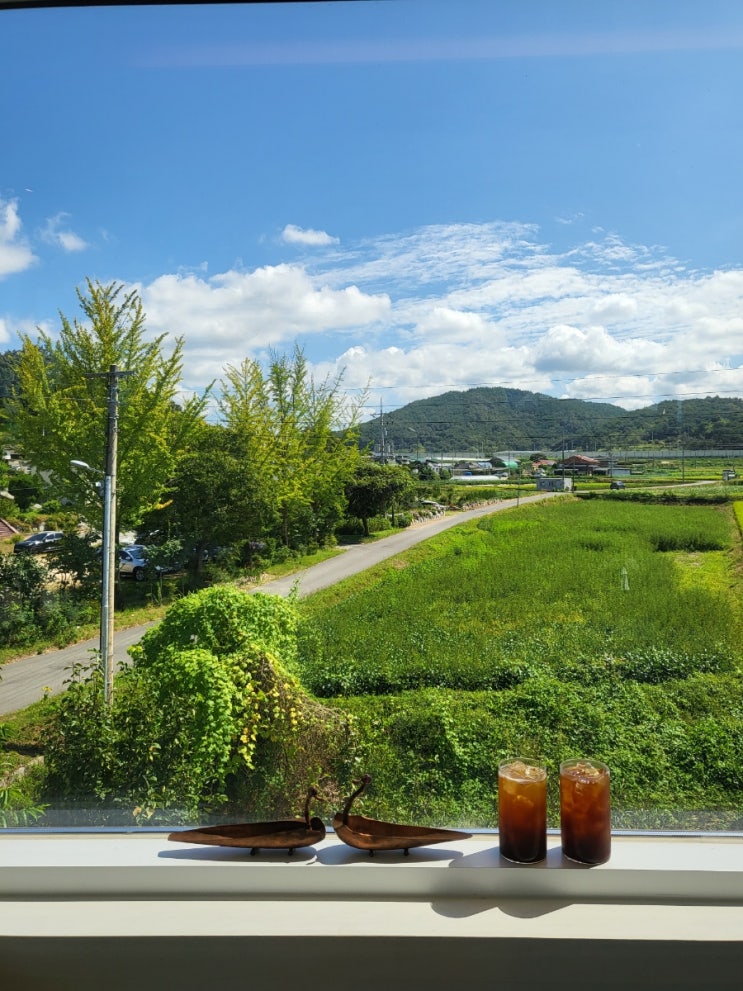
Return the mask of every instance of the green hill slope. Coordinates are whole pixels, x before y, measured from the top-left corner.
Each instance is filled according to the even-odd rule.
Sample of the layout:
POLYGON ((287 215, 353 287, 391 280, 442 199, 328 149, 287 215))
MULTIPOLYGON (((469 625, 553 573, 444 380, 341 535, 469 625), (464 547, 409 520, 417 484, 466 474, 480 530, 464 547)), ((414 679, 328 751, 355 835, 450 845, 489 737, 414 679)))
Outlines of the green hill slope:
POLYGON ((432 455, 457 451, 480 451, 487 458, 496 450, 534 450, 557 451, 562 448, 583 450, 650 445, 714 448, 743 447, 743 399, 712 397, 679 401, 669 400, 631 412, 613 404, 554 398, 543 394, 515 389, 479 387, 465 391, 453 391, 415 402, 361 424, 360 444, 379 450, 383 434, 388 448, 394 451, 421 451, 432 455))

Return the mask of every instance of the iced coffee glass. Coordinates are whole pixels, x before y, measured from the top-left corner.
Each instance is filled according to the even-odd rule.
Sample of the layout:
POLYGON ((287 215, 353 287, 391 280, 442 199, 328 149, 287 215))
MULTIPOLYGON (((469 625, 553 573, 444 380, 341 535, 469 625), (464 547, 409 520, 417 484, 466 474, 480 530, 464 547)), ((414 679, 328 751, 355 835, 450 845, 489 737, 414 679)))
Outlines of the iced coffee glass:
POLYGON ((498 770, 498 783, 499 805, 498 813, 499 827, 500 853, 509 860, 521 863, 535 862, 546 858, 547 776, 545 767, 520 759, 512 759, 500 763, 498 770))
POLYGON ((611 851, 610 778, 609 768, 601 762, 587 759, 574 759, 560 763, 560 776, 561 835, 563 852, 568 858, 582 863, 596 864, 608 861, 611 851))

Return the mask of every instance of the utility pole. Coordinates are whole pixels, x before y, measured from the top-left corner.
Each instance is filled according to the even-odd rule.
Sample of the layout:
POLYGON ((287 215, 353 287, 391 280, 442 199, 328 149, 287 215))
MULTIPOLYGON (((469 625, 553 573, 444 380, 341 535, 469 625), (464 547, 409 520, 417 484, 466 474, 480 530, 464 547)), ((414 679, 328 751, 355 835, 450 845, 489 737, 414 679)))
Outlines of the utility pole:
POLYGON ((104 378, 107 382, 107 407, 105 468, 104 472, 82 460, 72 459, 69 464, 103 476, 102 494, 103 504, 102 571, 100 617, 100 650, 105 706, 111 708, 113 696, 114 597, 118 535, 116 521, 116 500, 118 417, 118 378, 134 375, 132 371, 121 370, 115 365, 111 365, 108 372, 88 374, 88 378, 104 378))
POLYGON ((104 684, 104 697, 106 706, 110 708, 112 703, 114 668, 113 662, 114 640, 114 598, 116 569, 117 529, 116 524, 118 413, 118 379, 130 375, 134 372, 121 370, 115 365, 111 365, 108 372, 98 375, 107 379, 106 457, 103 490, 103 564, 100 627, 100 650, 104 684))
POLYGON ((386 463, 386 440, 384 416, 383 405, 382 399, 380 397, 380 416, 379 420, 380 424, 380 447, 381 463, 386 463))

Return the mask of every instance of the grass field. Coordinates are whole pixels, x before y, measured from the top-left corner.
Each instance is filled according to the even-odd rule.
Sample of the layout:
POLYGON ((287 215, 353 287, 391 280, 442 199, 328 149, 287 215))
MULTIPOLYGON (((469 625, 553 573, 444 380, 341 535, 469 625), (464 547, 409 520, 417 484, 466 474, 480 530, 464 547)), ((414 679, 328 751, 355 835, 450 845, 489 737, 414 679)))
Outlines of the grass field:
POLYGON ((358 762, 374 776, 373 813, 493 826, 497 762, 515 754, 545 759, 552 773, 551 816, 556 823, 555 777, 560 758, 584 755, 606 760, 612 768, 617 825, 743 827, 743 680, 741 672, 743 629, 740 533, 731 506, 639 505, 632 502, 565 499, 502 513, 453 530, 376 569, 306 601, 301 608, 312 624, 304 646, 302 681, 311 691, 357 717, 358 762))

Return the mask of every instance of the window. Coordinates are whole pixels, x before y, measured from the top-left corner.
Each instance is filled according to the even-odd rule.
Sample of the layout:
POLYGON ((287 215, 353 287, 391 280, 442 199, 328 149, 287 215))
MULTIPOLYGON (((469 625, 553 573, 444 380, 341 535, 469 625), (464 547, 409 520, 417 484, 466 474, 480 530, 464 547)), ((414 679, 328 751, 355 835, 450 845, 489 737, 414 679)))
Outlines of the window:
MULTIPOLYGON (((118 595, 153 612, 209 577, 212 610, 239 608, 213 591, 222 579, 256 580, 331 551, 356 461, 340 414, 356 417, 383 470, 372 509, 370 476, 358 485, 358 527, 452 526, 454 510, 491 518, 464 531, 386 598, 376 589, 356 615, 318 600, 295 607, 311 630, 287 647, 294 605, 261 616, 259 645, 238 655, 243 689, 271 653, 288 651, 261 689, 238 713, 224 665, 185 606, 178 629, 190 631, 166 677, 127 684, 117 726, 102 734, 99 708, 87 708, 88 747, 57 727, 57 797, 36 822, 54 826, 178 822, 208 794, 229 796, 198 811, 218 818, 272 811, 315 775, 317 754, 333 762, 328 784, 330 812, 359 770, 374 771, 379 812, 477 828, 496 825, 491 779, 501 750, 571 756, 585 749, 616 767, 618 827, 740 831, 741 755, 740 471, 743 380, 739 339, 743 280, 738 241, 742 14, 736 7, 665 3, 614 10, 576 5, 401 0, 397 2, 127 6, 4 10, 1 109, 6 126, 0 195, 2 446, 22 459, 0 467, 0 515, 15 531, 65 531, 48 555, 9 562, 1 626, 8 641, 27 628, 29 651, 97 621, 97 600, 74 597, 80 583, 97 588, 102 570, 95 543, 105 516, 94 471, 104 472, 105 428, 114 393, 121 435, 117 497, 122 551, 118 595), (141 335, 98 365, 99 382, 84 375, 84 326, 119 306, 141 335), (19 382, 45 381, 71 404, 39 412, 13 404, 19 382), (472 604, 487 556, 492 596, 472 604), (513 605, 529 601, 536 611, 528 629, 513 605), (188 740, 178 719, 194 709, 188 740), (84 802, 104 791, 105 808, 84 802), (88 449, 63 449, 63 435, 88 449)), ((22 778, 34 722, 6 721, 10 756, 1 781, 16 810, 33 820, 35 803, 49 806, 38 766, 22 778)), ((0 706, 16 689, 10 663, 0 668, 0 706)), ((155 639, 141 671, 173 646, 155 639)))

